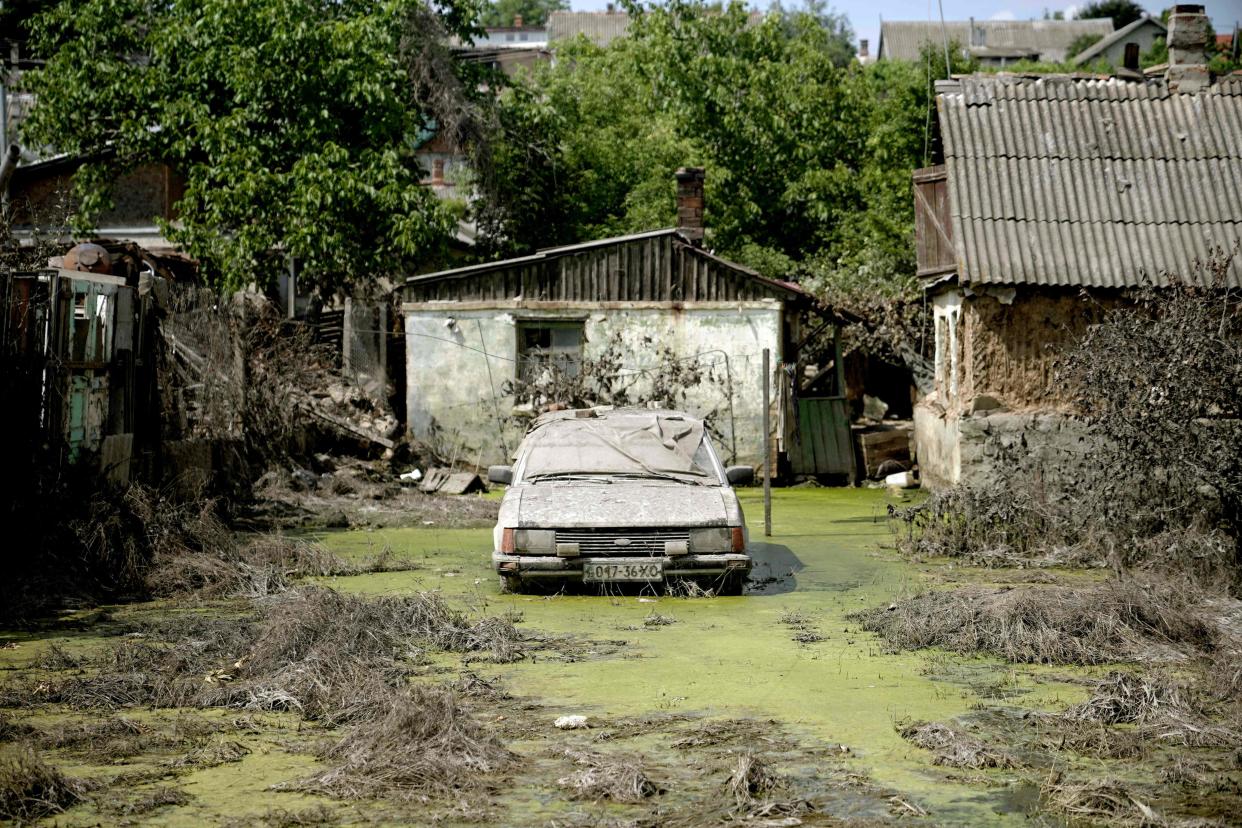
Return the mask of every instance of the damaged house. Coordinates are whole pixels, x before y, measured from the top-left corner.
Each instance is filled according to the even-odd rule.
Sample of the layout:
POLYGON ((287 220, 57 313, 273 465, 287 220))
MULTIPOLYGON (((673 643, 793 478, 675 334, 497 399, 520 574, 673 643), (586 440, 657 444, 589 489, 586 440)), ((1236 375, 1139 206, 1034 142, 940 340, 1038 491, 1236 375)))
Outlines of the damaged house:
POLYGON ((635 391, 631 396, 680 406, 707 420, 726 463, 758 466, 764 461, 762 351, 769 350, 770 446, 774 460, 794 474, 854 476, 839 335, 834 341, 835 357, 812 386, 791 382, 799 368, 799 347, 811 333, 836 323, 798 286, 768 279, 749 269, 715 256, 703 247, 703 169, 678 170, 678 227, 543 250, 526 256, 408 278, 404 291, 407 423, 413 438, 431 446, 446 458, 479 465, 507 462, 524 431, 526 418, 553 399, 525 399, 513 389, 552 367, 571 375, 587 364, 610 376, 592 378, 635 391), (661 392, 655 372, 670 364, 690 370, 675 370, 671 388, 661 392))
MULTIPOLYGON (((1167 284, 1168 273, 1191 279, 1196 263, 1242 242, 1242 75, 1212 78, 1203 63, 1208 28, 1201 7, 1182 7, 1169 19, 1170 64, 1166 77, 1149 80, 1106 78, 971 76, 940 83, 937 102, 946 163, 914 174, 917 258, 934 320, 935 388, 915 406, 915 442, 924 484, 934 488, 983 478, 1000 459, 1000 447, 1021 453, 1078 446, 1085 437, 1066 400, 1055 389, 1056 359, 1109 307, 1126 301, 1136 287, 1167 284)), ((1235 257, 1228 273, 1228 287, 1242 287, 1242 259, 1235 257)))

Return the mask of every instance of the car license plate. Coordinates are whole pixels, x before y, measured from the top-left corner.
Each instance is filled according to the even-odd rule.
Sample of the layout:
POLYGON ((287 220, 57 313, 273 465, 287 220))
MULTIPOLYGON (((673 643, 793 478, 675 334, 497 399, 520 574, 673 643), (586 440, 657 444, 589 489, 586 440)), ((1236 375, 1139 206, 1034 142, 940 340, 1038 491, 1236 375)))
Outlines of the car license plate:
POLYGON ((586 582, 639 582, 663 580, 663 565, 661 561, 639 560, 626 560, 622 561, 588 561, 584 563, 582 579, 586 582))

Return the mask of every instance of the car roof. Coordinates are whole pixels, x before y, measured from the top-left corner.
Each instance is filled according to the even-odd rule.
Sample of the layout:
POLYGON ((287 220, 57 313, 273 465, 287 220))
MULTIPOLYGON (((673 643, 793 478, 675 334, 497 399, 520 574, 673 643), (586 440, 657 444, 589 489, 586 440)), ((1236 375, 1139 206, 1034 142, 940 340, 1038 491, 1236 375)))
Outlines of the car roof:
POLYGON ((664 420, 680 420, 695 425, 703 426, 701 419, 676 410, 629 407, 618 408, 606 406, 600 407, 554 411, 543 414, 534 420, 529 430, 533 431, 554 422, 587 420, 608 422, 613 421, 619 425, 639 418, 648 419, 654 417, 664 420))

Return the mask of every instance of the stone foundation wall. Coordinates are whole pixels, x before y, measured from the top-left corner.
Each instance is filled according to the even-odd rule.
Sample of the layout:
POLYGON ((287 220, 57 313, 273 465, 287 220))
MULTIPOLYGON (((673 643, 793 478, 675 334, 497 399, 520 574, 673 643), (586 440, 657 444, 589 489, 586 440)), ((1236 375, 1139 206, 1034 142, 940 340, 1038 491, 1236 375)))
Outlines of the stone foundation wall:
POLYGON ((925 488, 940 490, 960 483, 985 484, 1006 467, 1029 462, 1040 465, 1048 484, 1071 487, 1093 461, 1091 454, 1099 440, 1081 420, 1064 414, 1043 412, 996 412, 959 415, 929 404, 920 404, 915 411, 915 438, 922 483, 925 488))

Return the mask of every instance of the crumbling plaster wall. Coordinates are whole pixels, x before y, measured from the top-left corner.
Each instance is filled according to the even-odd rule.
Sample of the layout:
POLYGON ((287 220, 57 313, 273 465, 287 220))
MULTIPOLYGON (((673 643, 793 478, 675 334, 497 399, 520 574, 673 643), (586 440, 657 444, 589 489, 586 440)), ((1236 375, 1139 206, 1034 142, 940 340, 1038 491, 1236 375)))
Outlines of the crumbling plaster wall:
POLYGON ((1115 294, 1085 295, 1077 289, 1014 287, 1005 288, 944 289, 932 299, 937 361, 935 390, 920 401, 914 412, 915 442, 923 485, 936 490, 962 482, 983 483, 1002 465, 1031 453, 1055 456, 1063 468, 1054 473, 1072 474, 1088 451, 1091 441, 1082 423, 1073 417, 1070 398, 1055 383, 1060 357, 1122 298, 1115 294))
MULTIPOLYGON (((758 465, 762 457, 762 349, 771 349, 772 377, 780 369, 783 305, 767 301, 718 306, 647 307, 603 308, 593 304, 564 303, 553 309, 527 307, 459 308, 452 305, 410 304, 404 307, 407 344, 407 420, 412 436, 457 454, 461 460, 483 464, 507 462, 523 435, 524 425, 511 416, 514 400, 503 394, 503 385, 516 374, 518 320, 582 320, 585 334, 584 358, 598 358, 620 336, 626 379, 639 387, 649 381, 647 372, 659 363, 659 347, 667 345, 678 358, 693 359, 704 368, 704 382, 687 390, 684 408, 690 413, 708 418, 715 431, 718 450, 724 462, 758 465)), ((778 399, 776 384, 769 378, 772 403, 778 399)), ((772 427, 779 427, 774 413, 772 427)))

